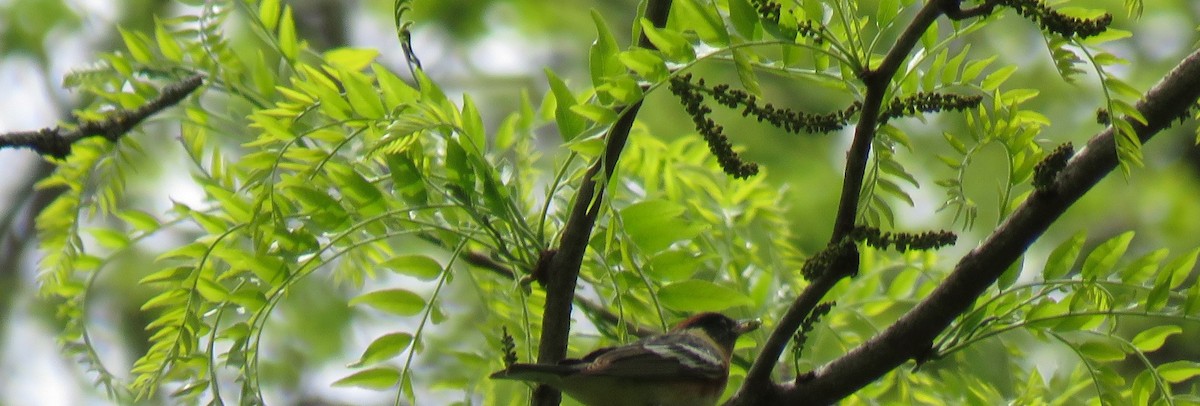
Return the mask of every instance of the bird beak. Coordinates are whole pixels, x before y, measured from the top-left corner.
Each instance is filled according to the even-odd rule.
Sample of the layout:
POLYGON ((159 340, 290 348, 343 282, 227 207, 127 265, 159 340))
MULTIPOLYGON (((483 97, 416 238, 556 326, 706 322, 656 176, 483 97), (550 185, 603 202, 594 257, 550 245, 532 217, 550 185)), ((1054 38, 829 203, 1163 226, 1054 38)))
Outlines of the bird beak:
POLYGON ((754 319, 750 320, 744 320, 739 322, 735 329, 736 334, 741 335, 755 330, 761 326, 762 322, 758 319, 754 319))

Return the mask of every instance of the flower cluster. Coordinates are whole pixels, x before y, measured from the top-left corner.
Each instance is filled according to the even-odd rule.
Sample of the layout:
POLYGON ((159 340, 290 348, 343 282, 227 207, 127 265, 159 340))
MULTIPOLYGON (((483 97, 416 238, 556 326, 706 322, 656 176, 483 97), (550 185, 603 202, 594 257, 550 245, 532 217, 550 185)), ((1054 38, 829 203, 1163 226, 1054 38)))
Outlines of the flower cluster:
POLYGON ((1107 13, 1094 19, 1086 19, 1068 16, 1054 10, 1039 0, 998 0, 997 4, 1012 8, 1024 17, 1039 24, 1042 30, 1059 34, 1068 38, 1077 37, 1082 39, 1097 35, 1105 31, 1112 21, 1112 15, 1107 13))
POLYGON ((852 240, 864 242, 868 246, 880 249, 885 249, 892 245, 898 251, 904 252, 910 250, 927 250, 952 245, 956 242, 957 236, 951 231, 929 231, 917 234, 911 233, 899 233, 883 232, 877 228, 864 226, 857 226, 850 234, 852 240))
POLYGON ((814 114, 799 112, 785 108, 777 108, 769 103, 760 106, 757 97, 739 89, 732 89, 729 85, 721 84, 710 88, 706 87, 703 78, 693 85, 690 75, 684 75, 673 79, 672 90, 677 84, 685 91, 710 95, 718 103, 729 108, 741 108, 742 117, 754 116, 758 122, 764 122, 792 133, 806 132, 811 133, 826 133, 839 130, 845 126, 861 108, 861 103, 856 101, 845 109, 825 114, 814 114))
MULTIPOLYGON (((840 242, 831 244, 824 249, 815 253, 807 259, 801 268, 801 273, 807 280, 811 281, 816 279, 830 269, 838 258, 849 257, 857 258, 858 253, 857 248, 850 239, 844 239, 840 242)), ((846 274, 852 277, 857 275, 857 261, 851 261, 855 266, 851 269, 846 270, 846 274)))
MULTIPOLYGON (((823 317, 829 313, 836 302, 822 302, 813 308, 812 312, 802 321, 800 328, 793 336, 793 359, 798 361, 810 333, 814 328, 815 324, 823 317)), ((796 365, 797 375, 799 375, 798 364, 796 365)))
MULTIPOLYGON (((736 178, 743 179, 758 173, 757 164, 745 161, 733 150, 732 145, 723 131, 723 127, 707 116, 713 111, 704 104, 704 95, 690 84, 691 74, 672 77, 669 89, 677 96, 687 112, 691 117, 698 132, 702 135, 709 147, 710 151, 717 159, 723 171, 736 178)), ((699 85, 703 87, 703 79, 699 85)))
POLYGON ((955 111, 961 111, 978 106, 982 100, 981 96, 969 96, 928 92, 919 92, 901 99, 894 99, 883 109, 880 120, 885 123, 892 118, 914 115, 918 113, 929 113, 948 110, 955 111))
POLYGON ((1068 142, 1059 146, 1044 158, 1035 166, 1032 184, 1038 190, 1046 190, 1052 186, 1058 174, 1066 165, 1069 159, 1073 156, 1074 152, 1073 144, 1068 142))
POLYGON ((781 14, 781 6, 778 2, 771 0, 751 0, 759 16, 763 19, 777 24, 779 22, 781 14))
POLYGON ((822 26, 810 20, 806 20, 799 23, 797 29, 798 35, 807 38, 813 39, 816 44, 821 45, 824 41, 822 31, 822 26))
POLYGON ((516 363, 518 359, 515 349, 515 341, 512 335, 511 336, 507 330, 507 326, 502 326, 502 336, 501 340, 502 350, 504 353, 504 364, 506 367, 516 363))
MULTIPOLYGON (((797 28, 793 30, 789 28, 779 27, 785 37, 793 40, 799 37, 809 38, 819 45, 823 43, 822 29, 820 25, 810 20, 806 20, 799 23, 797 28)), ((778 25, 780 21, 782 10, 781 4, 773 0, 751 0, 758 14, 762 20, 778 25)))
POLYGON ((1104 108, 1098 108, 1096 114, 1096 123, 1103 125, 1107 125, 1111 124, 1111 116, 1108 110, 1104 108))

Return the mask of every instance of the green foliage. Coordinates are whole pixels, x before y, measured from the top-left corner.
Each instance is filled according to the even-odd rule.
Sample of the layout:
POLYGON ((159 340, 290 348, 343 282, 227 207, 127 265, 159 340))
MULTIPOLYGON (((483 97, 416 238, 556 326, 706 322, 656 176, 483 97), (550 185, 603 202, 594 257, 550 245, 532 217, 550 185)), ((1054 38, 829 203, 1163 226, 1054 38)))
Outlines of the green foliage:
MULTIPOLYGON (((997 341, 1001 347, 1011 350, 1030 341, 1060 345, 1070 350, 1078 360, 1074 367, 1063 364, 1053 372, 1052 381, 1058 376, 1083 385, 1080 389, 1088 396, 1114 403, 1148 404, 1148 398, 1169 402, 1194 398, 1194 394, 1177 393, 1167 382, 1171 380, 1146 354, 1159 350, 1168 338, 1183 331, 1183 326, 1200 321, 1188 308, 1195 285, 1175 284, 1181 269, 1193 270, 1200 248, 1194 249, 1161 266, 1168 253, 1164 248, 1135 259, 1122 261, 1134 234, 1127 232, 1100 243, 1076 266, 1085 237, 1082 232, 1062 242, 1050 255, 1040 275, 1028 281, 1000 289, 961 318, 934 346, 938 357, 958 359, 957 354, 988 341, 997 341), (1127 360, 1144 368, 1131 387, 1122 375, 1118 362, 1127 360), (1139 319, 1152 320, 1159 325, 1140 331, 1132 330, 1126 325, 1139 319), (1128 262, 1123 268, 1116 265, 1120 262, 1128 262)), ((1077 393, 1073 391, 1054 396, 1042 395, 1045 401, 1076 403, 1077 393)))
MULTIPOLYGON (((398 403, 420 404, 431 388, 517 404, 524 390, 487 381, 487 373, 534 354, 546 291, 526 283, 543 255, 558 244, 576 189, 593 161, 608 158, 604 136, 630 107, 713 67, 730 69, 742 89, 696 85, 688 89, 794 134, 834 133, 861 114, 864 70, 878 66, 916 2, 676 0, 665 28, 638 17, 631 26, 654 46, 623 48, 601 12, 590 13, 597 39, 589 48, 584 86, 559 71, 545 69, 546 94, 519 93, 505 110, 470 94, 450 95, 421 66, 410 43, 409 1, 394 1, 396 26, 411 70, 405 77, 382 63, 379 50, 342 48, 319 53, 308 48, 284 1, 201 1, 196 14, 156 20, 151 30, 121 30, 125 50, 101 56, 102 63, 69 75, 65 83, 97 99, 78 115, 93 118, 114 107, 131 108, 154 96, 156 85, 200 72, 207 77, 204 94, 182 105, 178 149, 202 198, 155 212, 135 207, 122 195, 135 162, 148 159, 139 142, 168 140, 151 133, 129 135, 115 145, 85 140, 42 186, 67 189, 39 218, 44 293, 58 301, 66 351, 82 360, 110 395, 122 402, 153 401, 166 389, 173 403, 261 403, 275 383, 267 370, 292 367, 268 338, 289 309, 308 314, 300 297, 306 281, 333 282, 330 292, 356 325, 379 324, 334 385, 386 391, 398 403), (88 332, 88 297, 100 272, 114 272, 113 259, 134 249, 159 250, 153 264, 137 270, 141 288, 154 294, 142 304, 149 342, 124 381, 100 360, 88 332), (854 103, 832 113, 813 113, 767 103, 775 79, 813 84, 854 103), (146 244, 150 236, 177 231, 190 237, 165 247, 146 244)), ((1040 275, 1019 275, 993 289, 939 338, 921 371, 896 370, 849 402, 1023 404, 1050 397, 1074 405, 1080 395, 1121 404, 1194 399, 1172 386, 1200 374, 1195 362, 1156 363, 1149 357, 1200 315, 1200 284, 1189 278, 1199 251, 1192 250, 1163 265, 1166 249, 1127 261, 1134 234, 1122 234, 1092 248, 1077 267, 1086 239, 1081 231, 1052 250, 1040 275), (1034 341, 1070 349, 1079 362, 1049 372, 1024 361, 1023 346, 1034 341), (968 359, 999 348, 1001 370, 1022 379, 998 385, 968 359), (1127 358, 1138 365, 1131 382, 1116 365, 1127 358), (1161 324, 1136 332, 1126 325, 1133 318, 1161 324)), ((700 133, 671 140, 639 116, 607 188, 581 272, 579 296, 600 306, 579 306, 599 334, 574 334, 571 353, 631 339, 625 325, 664 327, 697 310, 763 317, 770 326, 816 273, 801 274, 802 252, 785 208, 809 191, 783 190, 765 180, 769 167, 742 181, 724 174, 746 135, 731 132, 718 142, 704 142, 719 118, 698 118, 703 96, 690 112, 700 133)), ((859 204, 859 224, 873 226, 875 244, 844 242, 861 253, 860 277, 836 287, 827 315, 809 318, 789 361, 799 374, 868 339, 930 292, 948 272, 946 260, 931 252, 904 250, 948 245, 953 235, 882 233, 898 223, 897 204, 915 206, 914 190, 929 176, 947 195, 941 206, 970 229, 980 215, 965 174, 987 147, 999 147, 1007 170, 997 178, 999 225, 1024 198, 1045 151, 1039 139, 1052 120, 1031 108, 1040 90, 1004 86, 1018 68, 961 42, 987 32, 994 18, 939 23, 924 33, 898 75, 890 77, 859 204), (966 130, 942 132, 941 165, 933 175, 912 162, 932 154, 915 146, 936 116, 961 117, 966 130)), ((1121 60, 1096 48, 1128 33, 1109 31, 1084 39, 1045 34, 1054 64, 1068 82, 1082 72, 1075 66, 1087 59, 1099 77, 1107 111, 1145 122, 1131 106, 1140 93, 1108 71, 1121 60)), ((1114 119, 1123 166, 1140 165, 1141 147, 1127 121, 1114 119)), ((762 335, 738 354, 749 357, 762 335)), ((744 365, 734 366, 733 381, 744 375, 744 365)))

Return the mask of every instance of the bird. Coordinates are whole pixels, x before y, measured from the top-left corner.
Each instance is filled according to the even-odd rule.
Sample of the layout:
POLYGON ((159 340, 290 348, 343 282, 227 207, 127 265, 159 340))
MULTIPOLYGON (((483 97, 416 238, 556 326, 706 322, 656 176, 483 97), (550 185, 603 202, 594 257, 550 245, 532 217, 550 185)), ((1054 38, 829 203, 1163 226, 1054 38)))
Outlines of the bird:
POLYGON ((717 403, 725 388, 734 346, 738 337, 759 327, 762 323, 757 320, 738 321, 719 313, 707 312, 695 315, 685 320, 666 333, 648 337, 626 345, 600 348, 578 359, 567 359, 554 364, 513 363, 503 370, 494 373, 489 377, 493 379, 515 380, 547 385, 564 393, 582 404, 590 406, 711 406, 717 403))

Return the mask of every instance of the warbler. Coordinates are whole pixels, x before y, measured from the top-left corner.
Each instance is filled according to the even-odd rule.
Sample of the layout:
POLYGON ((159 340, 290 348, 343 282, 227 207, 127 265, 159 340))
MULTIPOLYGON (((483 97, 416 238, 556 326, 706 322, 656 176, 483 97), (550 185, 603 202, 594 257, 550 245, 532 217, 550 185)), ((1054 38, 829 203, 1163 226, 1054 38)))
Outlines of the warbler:
POLYGON ((665 334, 647 337, 628 345, 600 348, 579 359, 567 359, 553 365, 516 363, 491 375, 492 379, 508 379, 548 385, 588 406, 710 406, 718 403, 726 384, 734 345, 739 336, 757 328, 761 324, 758 320, 738 321, 718 313, 701 313, 685 320, 665 334))

